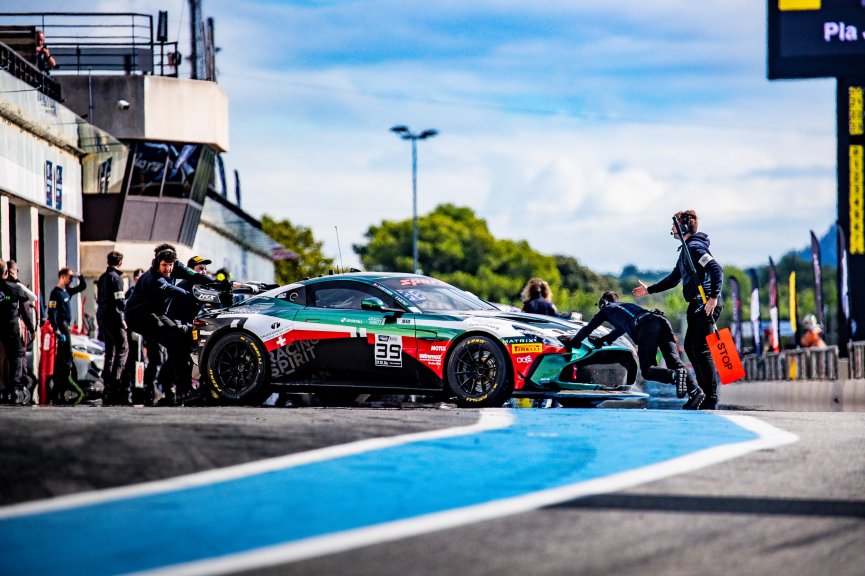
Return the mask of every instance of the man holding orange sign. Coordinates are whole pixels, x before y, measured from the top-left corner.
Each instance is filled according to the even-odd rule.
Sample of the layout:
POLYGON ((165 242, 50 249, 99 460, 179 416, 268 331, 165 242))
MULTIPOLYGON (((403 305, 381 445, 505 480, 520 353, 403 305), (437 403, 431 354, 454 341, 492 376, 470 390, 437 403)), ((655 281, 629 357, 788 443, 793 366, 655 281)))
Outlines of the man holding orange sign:
POLYGON ((688 325, 684 343, 684 349, 694 368, 698 384, 707 395, 699 409, 716 409, 718 400, 718 383, 713 357, 706 338, 717 330, 713 324, 721 312, 721 290, 723 283, 723 270, 709 251, 710 240, 706 234, 698 231, 698 218, 693 209, 675 213, 671 235, 688 247, 686 252, 679 247, 680 253, 676 266, 668 276, 651 286, 646 286, 642 281, 632 292, 634 296, 639 297, 668 290, 682 282, 684 298, 688 301, 687 318, 688 325))

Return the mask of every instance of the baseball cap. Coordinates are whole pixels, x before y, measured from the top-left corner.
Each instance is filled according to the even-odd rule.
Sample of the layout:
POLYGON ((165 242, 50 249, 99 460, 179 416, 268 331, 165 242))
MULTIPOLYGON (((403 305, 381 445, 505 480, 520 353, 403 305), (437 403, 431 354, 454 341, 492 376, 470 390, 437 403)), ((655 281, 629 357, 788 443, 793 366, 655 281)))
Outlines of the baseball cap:
POLYGON ((200 256, 194 256, 188 260, 187 265, 189 268, 193 268, 199 265, 207 265, 212 263, 212 261, 205 259, 200 256))

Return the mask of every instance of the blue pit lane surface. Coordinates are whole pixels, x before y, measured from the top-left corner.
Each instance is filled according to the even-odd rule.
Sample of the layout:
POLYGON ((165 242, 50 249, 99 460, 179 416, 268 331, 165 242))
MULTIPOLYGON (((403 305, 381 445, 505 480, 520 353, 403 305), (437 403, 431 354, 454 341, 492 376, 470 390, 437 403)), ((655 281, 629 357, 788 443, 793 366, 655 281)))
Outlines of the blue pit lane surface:
POLYGON ((271 459, 265 467, 241 466, 233 473, 209 472, 102 493, 89 493, 83 498, 62 498, 0 509, 0 575, 74 574, 89 575, 134 573, 213 574, 285 562, 530 510, 585 495, 612 491, 705 466, 755 450, 792 442, 796 437, 747 417, 736 420, 709 413, 629 410, 492 410, 483 412, 480 426, 411 435, 381 443, 354 443, 345 450, 322 449, 319 455, 271 459))

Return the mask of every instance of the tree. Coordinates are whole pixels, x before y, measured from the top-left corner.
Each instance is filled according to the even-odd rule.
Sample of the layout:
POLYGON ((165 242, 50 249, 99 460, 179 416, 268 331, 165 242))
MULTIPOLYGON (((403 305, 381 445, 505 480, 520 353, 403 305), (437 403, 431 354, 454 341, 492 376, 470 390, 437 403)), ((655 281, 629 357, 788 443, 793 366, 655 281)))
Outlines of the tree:
POLYGON ((278 283, 283 284, 291 283, 304 278, 326 274, 334 265, 333 259, 324 256, 322 251, 323 243, 314 239, 311 229, 300 225, 294 225, 287 219, 278 221, 266 215, 261 219, 263 231, 276 241, 299 255, 299 259, 280 261, 276 262, 276 279, 278 283))
MULTIPOLYGON (((444 203, 419 219, 419 265, 424 273, 453 284, 491 301, 513 303, 518 301, 520 292, 527 279, 536 276, 544 278, 552 285, 559 285, 560 278, 554 258, 534 251, 527 241, 498 240, 490 233, 486 221, 477 217, 472 209, 444 203)), ((353 245, 354 249, 367 269, 381 271, 412 271, 412 221, 408 219, 399 222, 385 221, 378 225, 370 226, 365 235, 368 243, 353 245)))

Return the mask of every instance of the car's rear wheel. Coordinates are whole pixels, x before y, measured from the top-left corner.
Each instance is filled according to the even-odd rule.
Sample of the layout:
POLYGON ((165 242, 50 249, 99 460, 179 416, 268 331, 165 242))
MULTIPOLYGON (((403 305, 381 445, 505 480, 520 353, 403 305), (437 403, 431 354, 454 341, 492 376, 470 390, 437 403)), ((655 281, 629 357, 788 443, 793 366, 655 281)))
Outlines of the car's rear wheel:
POLYGON ((267 397, 267 358, 262 344, 249 334, 235 332, 225 335, 214 344, 207 356, 207 369, 206 376, 213 389, 222 400, 234 404, 260 404, 267 397))
POLYGON ((448 359, 447 368, 447 384, 458 405, 462 407, 476 407, 501 406, 510 396, 512 388, 508 372, 508 365, 503 351, 490 337, 475 335, 460 341, 453 349, 448 359))

